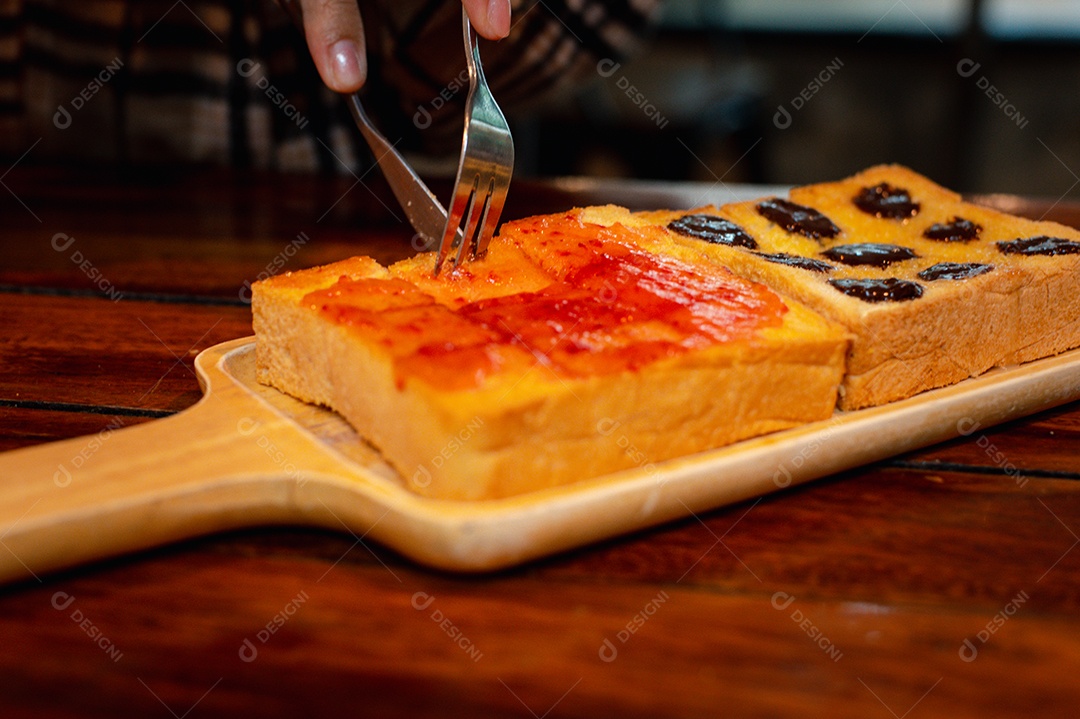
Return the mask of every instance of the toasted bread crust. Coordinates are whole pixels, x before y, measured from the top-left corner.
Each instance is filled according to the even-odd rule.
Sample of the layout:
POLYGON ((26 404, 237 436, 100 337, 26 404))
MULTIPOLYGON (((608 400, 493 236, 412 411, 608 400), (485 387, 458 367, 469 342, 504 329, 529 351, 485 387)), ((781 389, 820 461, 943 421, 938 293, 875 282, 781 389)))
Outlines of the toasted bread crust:
POLYGON ((1042 235, 1080 242, 1080 231, 1056 223, 1031 221, 962 201, 960 196, 903 167, 883 164, 841 181, 794 188, 789 200, 822 212, 841 230, 833 239, 812 239, 785 230, 758 213, 756 201, 678 212, 641 213, 639 221, 661 226, 690 213, 714 214, 736 223, 756 239, 758 250, 707 243, 675 232, 675 242, 805 305, 849 329, 853 336, 840 403, 842 409, 855 409, 882 404, 978 375, 992 368, 1052 355, 1080 345, 1080 297, 1074 288, 1080 271, 1080 254, 1029 256, 1002 253, 997 243, 1042 235), (917 256, 882 267, 845 265, 831 260, 832 271, 817 273, 763 259, 765 253, 784 253, 826 261, 826 249, 853 243, 877 243, 910 248, 917 256), (828 280, 894 278, 920 285, 922 297, 908 301, 873 303, 839 293, 828 280), (901 219, 872 216, 852 202, 859 192, 882 184, 907 191, 920 208, 915 215, 901 219), (923 233, 936 224, 947 223, 959 217, 968 220, 982 228, 975 240, 947 242, 925 238, 923 233), (962 280, 923 280, 918 273, 942 262, 983 264, 993 269, 962 280))
MULTIPOLYGON (((808 311, 735 277, 673 244, 665 233, 617 227, 605 232, 607 239, 727 283, 733 293, 770 298, 782 310, 776 319, 733 339, 668 353, 618 369, 583 362, 572 352, 568 371, 559 370, 560 335, 550 351, 531 346, 526 362, 517 364, 516 353, 478 382, 453 382, 454 353, 439 358, 447 375, 446 383, 388 351, 385 337, 335 318, 312 302, 335 292, 342 274, 352 281, 392 278, 406 282, 445 309, 463 313, 497 297, 524 296, 555 283, 564 265, 578 263, 583 250, 568 258, 545 252, 520 232, 536 223, 508 224, 490 248, 487 260, 469 266, 469 274, 436 281, 430 278, 432 257, 423 256, 386 268, 356 259, 268 279, 252 287, 259 379, 297 397, 335 409, 377 447, 415 491, 432 497, 473 500, 505 497, 627 469, 651 469, 655 463, 831 416, 848 343, 846 331, 808 311)), ((610 357, 622 357, 639 339, 649 346, 671 329, 648 322, 632 323, 629 334, 614 326, 607 341, 593 331, 586 337, 610 357)), ((576 212, 551 218, 547 233, 583 224, 576 212)), ((420 334, 438 335, 445 327, 419 327, 420 334)), ((525 354, 521 346, 488 349, 525 354)))

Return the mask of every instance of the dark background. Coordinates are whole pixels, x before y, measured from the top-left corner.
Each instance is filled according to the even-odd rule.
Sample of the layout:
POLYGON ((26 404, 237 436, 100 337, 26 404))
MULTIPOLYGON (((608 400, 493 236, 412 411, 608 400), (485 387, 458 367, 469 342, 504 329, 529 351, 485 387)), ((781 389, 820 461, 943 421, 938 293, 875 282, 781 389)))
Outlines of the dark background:
MULTIPOLYGON (((589 59, 563 92, 515 107, 513 93, 496 94, 511 120, 517 148, 516 178, 575 175, 715 183, 799 184, 837 179, 879 162, 903 163, 954 189, 971 193, 1010 193, 1056 200, 1080 200, 1080 0, 663 0, 656 22, 638 52, 621 63, 589 59)), ((128 87, 124 108, 144 119, 173 109, 161 100, 176 95, 186 112, 205 91, 232 125, 209 131, 206 111, 197 126, 174 125, 132 132, 126 145, 115 100, 125 84, 118 75, 79 113, 74 131, 58 132, 52 121, 57 102, 66 106, 110 60, 123 38, 86 38, 69 27, 72 7, 42 2, 26 26, 26 67, 3 63, 15 37, 0 16, 0 123, 0 183, 18 193, 19 165, 97 163, 171 170, 182 165, 169 155, 199 130, 207 147, 240 135, 249 110, 290 142, 303 133, 318 159, 304 167, 377 181, 372 161, 343 105, 322 89, 302 39, 272 0, 229 5, 225 0, 195 6, 218 30, 185 6, 143 8, 141 66, 130 71, 142 85, 128 87), (4 124, 5 101, 26 68, 50 79, 35 101, 22 139, 4 124), (283 57, 235 42, 227 21, 214 21, 225 9, 260 7, 272 21, 265 42, 283 57), (277 105, 235 68, 237 57, 261 59, 260 77, 281 89, 277 105), (314 120, 301 133, 280 106, 286 100, 314 120), (169 73, 173 61, 183 68, 182 83, 169 73)), ((448 183, 457 165, 460 123, 419 132, 412 124, 414 105, 394 116, 398 94, 433 105, 430 86, 401 90, 403 72, 391 62, 373 66, 364 102, 377 124, 430 181, 448 183)), ((451 20, 446 49, 419 42, 415 58, 439 88, 459 71, 447 57, 460 61, 457 2, 434 2, 451 20)), ((241 168, 286 165, 253 160, 237 143, 218 160, 241 168)), ((396 6, 401 0, 368 0, 365 24, 378 29, 380 15, 371 5, 396 6)), ((551 14, 559 3, 537 0, 517 16, 551 14)), ((463 115, 464 90, 446 107, 455 124, 463 115)))
POLYGON ((875 2, 787 0, 777 2, 668 0, 647 46, 608 77, 597 77, 557 100, 512 117, 519 149, 519 173, 541 175, 578 174, 716 182, 806 183, 838 178, 877 162, 902 162, 955 189, 970 192, 1000 192, 1077 199, 1080 172, 1080 2, 880 0, 875 2), (783 129, 774 120, 781 105, 792 115, 783 129), (796 111, 793 101, 804 90, 808 97, 796 111))

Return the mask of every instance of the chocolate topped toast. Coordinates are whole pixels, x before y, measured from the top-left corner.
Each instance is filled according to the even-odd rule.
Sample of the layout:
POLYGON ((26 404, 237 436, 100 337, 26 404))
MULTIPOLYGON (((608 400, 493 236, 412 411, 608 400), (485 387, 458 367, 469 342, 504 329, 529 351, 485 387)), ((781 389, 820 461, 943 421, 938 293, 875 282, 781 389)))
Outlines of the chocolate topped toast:
POLYGON ((992 367, 1014 364, 1050 355, 1080 345, 1080 294, 1075 291, 1080 272, 1080 231, 1055 223, 1023 219, 964 201, 959 195, 902 166, 876 166, 844 180, 794 188, 787 198, 769 198, 683 212, 666 211, 636 214, 634 221, 666 227, 679 245, 694 249, 743 276, 762 282, 848 328, 854 336, 839 405, 847 410, 885 403, 977 375, 992 367))

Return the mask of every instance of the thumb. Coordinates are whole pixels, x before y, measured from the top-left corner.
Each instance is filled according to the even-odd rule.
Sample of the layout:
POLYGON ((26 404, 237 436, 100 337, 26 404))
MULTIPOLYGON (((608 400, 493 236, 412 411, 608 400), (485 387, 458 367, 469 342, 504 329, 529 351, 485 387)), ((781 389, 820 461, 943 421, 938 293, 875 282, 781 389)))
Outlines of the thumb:
POLYGON ((355 92, 366 82, 367 67, 363 29, 359 10, 355 0, 301 0, 306 38, 310 52, 322 79, 327 86, 337 92, 344 93, 355 92))
POLYGON ((496 40, 504 38, 509 34, 511 15, 510 0, 462 0, 471 23, 479 35, 491 40, 496 40))

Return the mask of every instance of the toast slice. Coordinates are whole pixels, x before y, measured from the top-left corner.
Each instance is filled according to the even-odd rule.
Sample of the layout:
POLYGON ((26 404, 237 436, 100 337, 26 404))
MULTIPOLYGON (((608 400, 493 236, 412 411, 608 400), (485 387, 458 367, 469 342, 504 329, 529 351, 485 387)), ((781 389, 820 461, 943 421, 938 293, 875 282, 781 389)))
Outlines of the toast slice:
POLYGON ((656 463, 831 416, 843 373, 849 333, 837 325, 755 283, 736 277, 693 248, 682 247, 663 226, 626 227, 611 218, 630 214, 620 208, 594 208, 506 223, 485 258, 434 279, 431 253, 385 267, 366 257, 269 278, 252 286, 259 380, 301 399, 333 408, 379 449, 413 491, 433 497, 468 501, 506 497, 631 468, 651 471, 656 463))
POLYGON ((794 188, 787 198, 772 198, 685 211, 658 211, 610 220, 668 228, 675 243, 793 299, 849 329, 853 336, 840 403, 842 409, 856 409, 886 403, 978 375, 986 370, 1048 356, 1080 345, 1080 231, 1056 223, 1027 220, 963 201, 961 197, 903 166, 885 165, 871 168, 844 180, 794 188))

